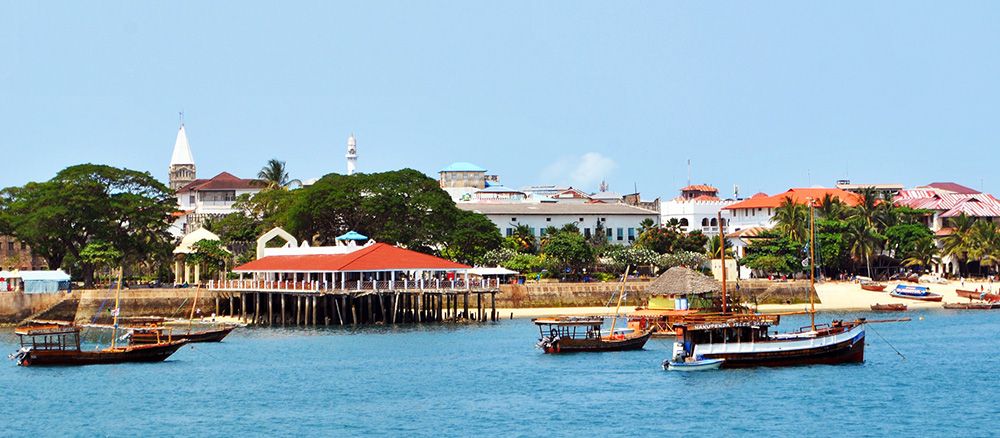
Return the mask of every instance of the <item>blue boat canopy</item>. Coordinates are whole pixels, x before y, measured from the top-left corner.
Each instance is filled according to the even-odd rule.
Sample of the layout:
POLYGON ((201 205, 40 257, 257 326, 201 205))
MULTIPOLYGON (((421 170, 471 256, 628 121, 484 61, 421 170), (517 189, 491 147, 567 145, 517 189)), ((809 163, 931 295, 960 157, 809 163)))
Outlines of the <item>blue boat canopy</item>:
POLYGON ((368 237, 361 234, 357 232, 352 230, 342 235, 337 237, 336 240, 340 241, 345 240, 364 241, 368 240, 368 237))

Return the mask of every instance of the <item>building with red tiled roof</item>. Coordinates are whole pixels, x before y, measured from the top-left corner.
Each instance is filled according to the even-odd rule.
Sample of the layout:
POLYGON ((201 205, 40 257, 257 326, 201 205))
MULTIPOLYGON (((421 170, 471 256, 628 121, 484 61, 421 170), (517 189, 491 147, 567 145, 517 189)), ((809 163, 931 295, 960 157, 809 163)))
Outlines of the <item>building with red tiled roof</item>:
POLYGON ((706 184, 689 185, 680 189, 681 196, 661 204, 661 222, 665 224, 676 220, 683 232, 699 231, 709 236, 718 234, 720 229, 718 218, 719 211, 724 207, 736 201, 729 199, 719 199, 718 194, 718 189, 706 184))
POLYGON ((233 206, 238 196, 245 194, 255 194, 265 187, 264 183, 255 179, 244 179, 227 172, 222 172, 211 178, 207 179, 196 179, 179 188, 176 193, 179 212, 178 219, 175 223, 175 234, 185 235, 198 228, 207 218, 220 217, 236 211, 233 206))
POLYGON ((750 198, 732 204, 724 208, 724 217, 728 217, 731 226, 730 230, 737 230, 755 227, 762 227, 769 228, 773 226, 772 219, 776 210, 787 199, 796 204, 806 205, 810 199, 817 203, 828 196, 839 199, 842 203, 848 206, 855 206, 863 199, 858 194, 835 188, 792 188, 785 192, 770 196, 758 193, 750 198))

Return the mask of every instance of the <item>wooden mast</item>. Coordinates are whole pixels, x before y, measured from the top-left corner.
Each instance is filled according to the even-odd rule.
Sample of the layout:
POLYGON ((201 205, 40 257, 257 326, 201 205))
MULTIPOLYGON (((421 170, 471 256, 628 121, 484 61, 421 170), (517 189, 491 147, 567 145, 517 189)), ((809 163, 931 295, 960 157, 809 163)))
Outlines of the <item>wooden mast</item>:
POLYGON ((626 270, 621 283, 618 300, 611 327, 609 332, 609 336, 613 336, 618 314, 622 303, 625 286, 626 280, 627 282, 627 277, 630 271, 630 266, 626 266, 626 270))
POLYGON ((717 214, 718 227, 720 247, 721 271, 722 277, 721 287, 722 299, 722 312, 723 314, 727 313, 727 278, 725 254, 725 242, 723 220, 722 221, 721 210, 717 214))
POLYGON ((120 311, 120 297, 123 273, 123 268, 120 266, 117 281, 117 285, 115 297, 115 304, 113 314, 113 332, 111 342, 111 349, 115 349, 117 336, 118 322, 120 311))
POLYGON ((816 329, 815 322, 815 304, 814 300, 815 288, 815 267, 814 263, 815 259, 815 242, 814 219, 814 208, 812 199, 808 199, 809 204, 810 224, 810 254, 809 258, 810 262, 810 292, 809 290, 810 305, 811 328, 814 333, 816 329))

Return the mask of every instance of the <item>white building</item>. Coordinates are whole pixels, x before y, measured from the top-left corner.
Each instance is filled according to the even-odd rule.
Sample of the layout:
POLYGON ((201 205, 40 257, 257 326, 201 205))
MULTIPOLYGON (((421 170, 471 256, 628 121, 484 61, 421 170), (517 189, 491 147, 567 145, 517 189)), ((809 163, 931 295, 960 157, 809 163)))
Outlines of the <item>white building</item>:
POLYGON ((755 194, 751 198, 739 201, 723 208, 723 219, 727 220, 726 227, 727 233, 756 227, 771 228, 775 225, 773 221, 777 208, 787 199, 796 204, 807 205, 810 200, 816 203, 820 202, 827 196, 838 199, 847 206, 854 206, 859 203, 860 195, 840 189, 816 187, 817 188, 793 188, 781 193, 771 196, 761 193, 755 194))
POLYGON ((469 211, 473 211, 484 215, 493 222, 504 236, 512 236, 519 225, 527 225, 535 236, 541 237, 548 226, 559 228, 567 224, 575 224, 586 238, 590 238, 601 223, 609 242, 619 244, 628 245, 635 241, 639 234, 640 224, 646 219, 652 220, 655 224, 659 224, 660 213, 624 204, 543 202, 543 203, 458 203, 458 207, 469 211))
MULTIPOLYGON (((661 204, 661 223, 667 223, 671 220, 677 220, 680 224, 682 230, 688 232, 697 230, 708 236, 719 234, 718 214, 722 209, 737 202, 730 199, 724 200, 717 197, 718 189, 707 185, 691 185, 681 189, 681 196, 661 204)), ((723 221, 728 218, 724 216, 723 221)))
POLYGON ((196 168, 184 125, 182 123, 177 134, 169 168, 169 185, 176 193, 178 210, 174 215, 174 222, 171 232, 175 237, 180 237, 200 228, 205 219, 212 217, 219 217, 237 211, 232 207, 237 197, 243 194, 255 194, 265 187, 257 180, 239 178, 225 171, 209 179, 197 179, 196 168))

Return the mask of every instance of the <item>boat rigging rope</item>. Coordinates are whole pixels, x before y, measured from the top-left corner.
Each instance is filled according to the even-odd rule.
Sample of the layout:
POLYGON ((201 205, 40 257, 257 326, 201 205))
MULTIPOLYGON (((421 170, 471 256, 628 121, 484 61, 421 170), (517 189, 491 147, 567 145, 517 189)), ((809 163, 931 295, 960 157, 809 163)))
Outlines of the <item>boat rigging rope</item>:
POLYGON ((866 324, 868 327, 888 345, 904 360, 906 360, 906 357, 897 349, 886 339, 879 333, 877 332, 871 324, 866 324))

